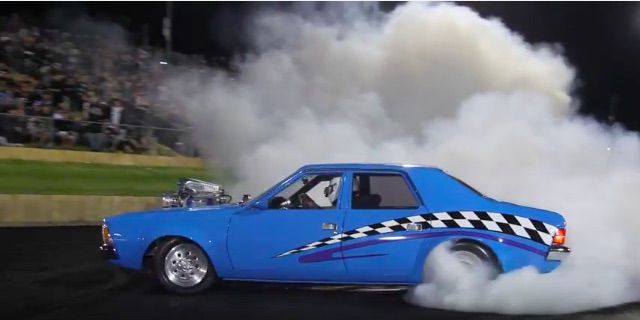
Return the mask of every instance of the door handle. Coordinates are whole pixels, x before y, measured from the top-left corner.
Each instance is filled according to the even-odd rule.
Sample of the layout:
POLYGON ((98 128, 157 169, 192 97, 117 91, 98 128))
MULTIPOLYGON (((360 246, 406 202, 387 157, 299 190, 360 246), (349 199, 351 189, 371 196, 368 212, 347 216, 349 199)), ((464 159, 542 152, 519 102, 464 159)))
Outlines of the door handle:
POLYGON ((337 230, 337 224, 335 223, 322 223, 322 229, 325 230, 333 230, 333 231, 337 230))

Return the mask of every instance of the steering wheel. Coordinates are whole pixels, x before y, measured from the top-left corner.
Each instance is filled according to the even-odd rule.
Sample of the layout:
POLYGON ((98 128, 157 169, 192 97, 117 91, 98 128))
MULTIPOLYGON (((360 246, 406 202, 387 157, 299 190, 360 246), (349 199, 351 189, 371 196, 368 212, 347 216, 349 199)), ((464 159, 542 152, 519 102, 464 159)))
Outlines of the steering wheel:
POLYGON ((313 200, 312 198, 305 193, 302 193, 298 195, 298 199, 301 207, 304 208, 320 208, 313 200))

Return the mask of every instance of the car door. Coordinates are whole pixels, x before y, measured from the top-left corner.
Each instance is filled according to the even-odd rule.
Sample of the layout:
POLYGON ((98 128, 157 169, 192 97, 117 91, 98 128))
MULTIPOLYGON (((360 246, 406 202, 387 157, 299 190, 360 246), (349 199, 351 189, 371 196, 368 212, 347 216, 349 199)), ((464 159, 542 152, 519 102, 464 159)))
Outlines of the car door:
POLYGON ((349 179, 354 190, 350 199, 350 209, 346 215, 344 227, 347 238, 343 239, 342 248, 348 275, 348 282, 410 283, 416 265, 416 256, 423 245, 425 232, 428 232, 428 224, 422 224, 417 216, 427 211, 408 176, 400 171, 355 171, 349 179))
POLYGON ((336 238, 342 231, 346 209, 342 204, 341 187, 333 191, 337 193, 337 202, 331 203, 325 196, 324 192, 333 180, 344 181, 344 172, 306 172, 294 177, 291 181, 274 192, 265 203, 273 205, 263 209, 255 208, 242 211, 231 217, 227 243, 229 256, 237 278, 244 279, 283 281, 305 281, 340 282, 346 278, 346 268, 341 258, 340 243, 336 238), (304 193, 318 206, 304 206, 300 199, 304 193), (287 200, 291 202, 289 207, 280 208, 277 203, 282 200, 287 200), (319 253, 324 259, 313 258, 319 253))

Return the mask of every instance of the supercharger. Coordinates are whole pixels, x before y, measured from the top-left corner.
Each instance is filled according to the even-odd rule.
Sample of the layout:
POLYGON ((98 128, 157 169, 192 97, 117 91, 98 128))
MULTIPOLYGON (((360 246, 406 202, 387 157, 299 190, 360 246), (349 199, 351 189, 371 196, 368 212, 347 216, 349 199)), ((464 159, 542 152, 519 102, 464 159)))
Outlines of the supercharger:
MULTIPOLYGON (((218 184, 193 178, 180 178, 177 183, 178 190, 163 193, 162 198, 162 208, 183 207, 206 206, 212 205, 227 204, 232 201, 232 196, 227 194, 222 186, 218 184)), ((250 200, 250 195, 244 195, 243 202, 250 200)))

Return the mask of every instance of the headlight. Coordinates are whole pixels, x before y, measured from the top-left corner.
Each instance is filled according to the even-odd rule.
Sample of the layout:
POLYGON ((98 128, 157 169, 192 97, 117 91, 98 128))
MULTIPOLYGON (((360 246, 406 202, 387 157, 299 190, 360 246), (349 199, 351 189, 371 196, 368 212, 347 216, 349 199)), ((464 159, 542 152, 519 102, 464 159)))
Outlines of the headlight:
POLYGON ((112 240, 108 226, 105 224, 103 224, 102 227, 102 240, 104 244, 112 244, 113 241, 112 240))

